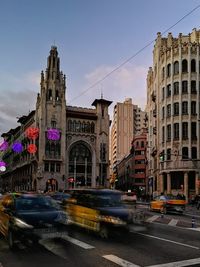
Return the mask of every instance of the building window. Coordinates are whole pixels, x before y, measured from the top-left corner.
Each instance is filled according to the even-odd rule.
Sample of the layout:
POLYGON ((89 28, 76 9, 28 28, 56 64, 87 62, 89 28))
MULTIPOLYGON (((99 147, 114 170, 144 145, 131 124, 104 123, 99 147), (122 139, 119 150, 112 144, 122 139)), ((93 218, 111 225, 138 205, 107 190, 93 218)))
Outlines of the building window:
POLYGON ((196 86, 196 82, 197 81, 193 80, 191 82, 191 94, 196 94, 197 93, 196 86))
POLYGON ((192 59, 191 62, 191 72, 196 72, 196 63, 195 59, 192 59))
POLYGON ((162 107, 162 119, 164 119, 165 115, 165 107, 162 107))
POLYGON ((50 172, 54 172, 55 171, 54 167, 54 163, 50 163, 50 172))
POLYGON ((188 81, 182 81, 182 94, 187 94, 188 92, 188 81))
POLYGON ((178 95, 179 93, 179 82, 174 82, 174 95, 178 95))
POLYGON ((182 115, 187 115, 188 113, 188 103, 189 102, 185 101, 183 102, 182 103, 182 115))
POLYGON ((144 148, 144 141, 141 141, 141 147, 144 148))
POLYGON ((171 96, 171 84, 168 84, 167 87, 167 97, 171 96))
POLYGON ((186 59, 185 58, 182 62, 182 71, 183 73, 188 72, 188 64, 186 59))
POLYGON ((167 117, 170 117, 171 115, 171 104, 168 104, 167 107, 167 117))
POLYGON ((162 71, 162 79, 166 78, 165 77, 165 68, 163 66, 162 71))
POLYGON ((47 162, 45 162, 44 169, 45 172, 49 172, 49 163, 47 162))
POLYGON ((191 139, 193 140, 197 140, 196 129, 196 122, 191 122, 191 139))
POLYGON ((197 148, 196 147, 192 147, 192 149, 191 153, 192 159, 197 159, 197 148))
POLYGON ((171 75, 171 64, 168 64, 167 67, 167 77, 170 77, 171 75))
POLYGON ((187 122, 183 122, 182 125, 182 138, 183 140, 187 140, 188 138, 188 123, 187 122))
POLYGON ((169 149, 171 148, 167 149, 167 160, 171 160, 171 149, 169 149))
POLYGON ((174 104, 174 116, 180 115, 179 114, 179 103, 177 102, 175 103, 174 104))
POLYGON ((171 125, 167 125, 167 141, 170 141, 171 139, 171 125))
POLYGON ((69 120, 68 123, 68 131, 73 131, 73 127, 72 120, 69 120))
POLYGON ((47 100, 52 100, 52 90, 50 89, 49 88, 48 93, 47 100))
POLYGON ((165 88, 163 86, 162 91, 162 100, 164 100, 165 96, 165 88))
POLYGON ((91 124, 91 133, 94 133, 95 131, 95 125, 93 121, 91 124))
POLYGON ((174 123, 174 140, 179 140, 179 123, 174 123))
POLYGON ((196 115, 196 101, 192 101, 191 104, 191 113, 192 115, 196 115))
POLYGON ((162 130, 162 142, 165 142, 165 127, 163 125, 162 130))
POLYGON ((51 126, 52 128, 56 128, 56 121, 54 120, 51 121, 51 126))
POLYGON ((188 147, 183 147, 182 150, 182 159, 188 159, 188 147))
POLYGON ((60 91, 56 90, 56 101, 59 101, 59 92, 60 91))
POLYGON ((174 63, 174 75, 179 74, 179 62, 177 61, 175 62, 174 63))
POLYGON ((60 172, 60 163, 56 163, 56 172, 60 172))

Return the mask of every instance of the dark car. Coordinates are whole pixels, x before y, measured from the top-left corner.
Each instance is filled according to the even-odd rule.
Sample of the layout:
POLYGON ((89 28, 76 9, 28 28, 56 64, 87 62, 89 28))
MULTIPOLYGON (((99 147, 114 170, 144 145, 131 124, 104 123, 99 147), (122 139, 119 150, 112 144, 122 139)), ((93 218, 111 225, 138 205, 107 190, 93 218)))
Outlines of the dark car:
POLYGON ((58 204, 63 205, 66 201, 67 200, 70 198, 70 194, 62 192, 57 192, 50 194, 50 195, 58 204))
POLYGON ((11 249, 15 248, 17 240, 23 241, 29 243, 29 244, 44 238, 52 238, 61 237, 62 235, 67 233, 67 220, 66 213, 63 212, 59 206, 51 197, 42 195, 34 194, 22 194, 9 194, 4 196, 0 201, 0 231, 6 238, 11 249))
POLYGON ((128 208, 123 205, 122 199, 122 193, 116 190, 102 189, 86 189, 82 190, 73 190, 66 206, 66 210, 69 216, 69 220, 73 224, 75 224, 79 226, 99 233, 100 237, 107 238, 110 230, 118 229, 124 229, 128 230, 130 224, 137 221, 139 223, 144 222, 144 216, 141 212, 133 213, 133 210, 128 208))

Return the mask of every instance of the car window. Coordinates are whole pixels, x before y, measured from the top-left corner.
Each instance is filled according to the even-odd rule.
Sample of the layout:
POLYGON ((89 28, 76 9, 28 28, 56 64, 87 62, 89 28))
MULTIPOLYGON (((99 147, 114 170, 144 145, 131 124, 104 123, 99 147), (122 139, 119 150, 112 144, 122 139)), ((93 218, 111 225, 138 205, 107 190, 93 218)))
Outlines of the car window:
POLYGON ((21 197, 23 198, 18 198, 16 201, 16 208, 19 210, 34 210, 51 209, 58 209, 59 207, 57 203, 50 197, 21 197))

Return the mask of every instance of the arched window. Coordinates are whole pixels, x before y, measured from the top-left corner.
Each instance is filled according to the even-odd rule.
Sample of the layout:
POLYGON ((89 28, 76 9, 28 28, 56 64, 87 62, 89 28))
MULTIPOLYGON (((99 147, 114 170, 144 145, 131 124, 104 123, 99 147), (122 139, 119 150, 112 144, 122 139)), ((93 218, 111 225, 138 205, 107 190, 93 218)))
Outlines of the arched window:
POLYGON ((196 147, 192 147, 192 154, 191 152, 192 156, 192 159, 197 159, 197 148, 196 147))
POLYGON ((94 133, 95 131, 95 125, 93 121, 91 124, 91 133, 94 133))
POLYGON ((85 125, 86 125, 85 121, 83 121, 82 126, 82 132, 85 132, 85 125))
POLYGON ((49 88, 47 96, 47 100, 52 100, 52 90, 50 89, 49 88))
POLYGON ((179 74, 179 63, 180 62, 176 61, 174 63, 174 75, 179 74))
POLYGON ((167 77, 170 77, 171 75, 171 64, 168 64, 167 67, 167 77))
POLYGON ((48 141, 46 141, 45 150, 45 155, 48 156, 50 155, 50 142, 48 141))
POLYGON ((74 144, 70 150, 69 155, 69 177, 73 177, 74 179, 72 186, 85 186, 83 185, 91 186, 92 170, 92 153, 84 142, 78 142, 74 144))
POLYGON ((192 59, 191 62, 191 72, 196 72, 196 63, 195 59, 192 59))
POLYGON ((72 131, 75 132, 76 130, 76 122, 77 121, 73 120, 73 124, 72 131))
POLYGON ((182 62, 182 70, 183 74, 184 72, 188 72, 188 64, 186 59, 185 58, 182 62))
POLYGON ((171 149, 169 147, 167 150, 167 160, 171 160, 171 149))
POLYGON ((163 66, 162 71, 162 79, 164 79, 165 75, 165 68, 163 66))
POLYGON ((72 131, 72 120, 69 120, 68 123, 68 131, 72 131))
POLYGON ((86 127, 86 132, 89 133, 90 133, 90 122, 87 122, 86 127))

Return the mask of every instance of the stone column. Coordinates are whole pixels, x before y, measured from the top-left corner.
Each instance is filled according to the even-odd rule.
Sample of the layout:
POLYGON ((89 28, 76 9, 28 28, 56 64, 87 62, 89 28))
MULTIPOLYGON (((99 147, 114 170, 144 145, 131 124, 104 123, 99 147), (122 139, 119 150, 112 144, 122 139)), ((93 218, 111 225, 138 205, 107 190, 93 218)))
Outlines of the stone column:
POLYGON ((200 182, 199 177, 199 172, 196 172, 195 177, 195 194, 198 195, 199 193, 199 180, 200 182))
POLYGON ((170 194, 171 192, 171 177, 170 173, 167 173, 167 194, 170 194))
POLYGON ((184 194, 186 197, 186 201, 188 201, 188 172, 184 172, 184 194))

